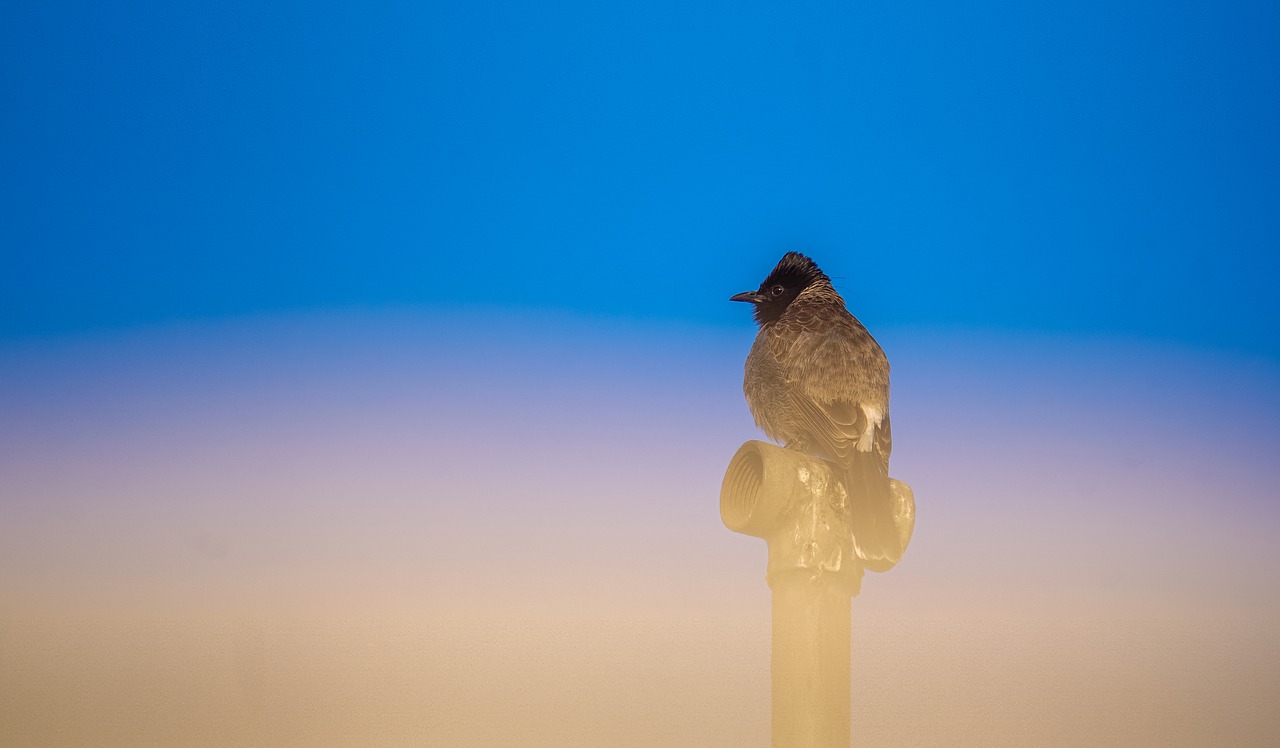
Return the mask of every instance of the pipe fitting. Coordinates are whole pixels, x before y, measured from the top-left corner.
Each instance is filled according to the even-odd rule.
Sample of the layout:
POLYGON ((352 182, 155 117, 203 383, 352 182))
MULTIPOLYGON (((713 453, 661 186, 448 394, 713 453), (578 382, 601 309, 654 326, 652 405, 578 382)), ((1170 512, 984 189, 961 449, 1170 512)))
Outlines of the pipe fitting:
POLYGON ((862 569, 855 555, 847 494, 827 464, 796 451, 754 440, 744 443, 730 461, 721 489, 721 517, 727 529, 765 539, 768 545, 768 561, 766 580, 772 589, 784 577, 805 577, 813 584, 828 583, 845 588, 851 596, 860 588, 862 569))

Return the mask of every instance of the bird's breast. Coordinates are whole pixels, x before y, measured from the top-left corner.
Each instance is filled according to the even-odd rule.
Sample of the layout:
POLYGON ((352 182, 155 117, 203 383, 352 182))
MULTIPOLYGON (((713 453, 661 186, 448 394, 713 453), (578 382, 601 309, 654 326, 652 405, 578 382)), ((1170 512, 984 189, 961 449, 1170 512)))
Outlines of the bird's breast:
POLYGON ((763 330, 753 345, 745 364, 743 389, 746 401, 757 426, 763 430, 771 439, 785 443, 794 440, 796 431, 791 395, 785 374, 785 368, 773 354, 763 330))

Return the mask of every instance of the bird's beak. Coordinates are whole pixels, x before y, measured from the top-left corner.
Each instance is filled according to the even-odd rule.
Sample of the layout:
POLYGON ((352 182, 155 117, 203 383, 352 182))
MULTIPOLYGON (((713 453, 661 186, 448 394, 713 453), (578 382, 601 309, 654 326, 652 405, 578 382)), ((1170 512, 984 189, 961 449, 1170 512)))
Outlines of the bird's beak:
POLYGON ((760 301, 759 291, 752 291, 750 292, 745 292, 734 295, 729 299, 732 301, 756 303, 760 301))

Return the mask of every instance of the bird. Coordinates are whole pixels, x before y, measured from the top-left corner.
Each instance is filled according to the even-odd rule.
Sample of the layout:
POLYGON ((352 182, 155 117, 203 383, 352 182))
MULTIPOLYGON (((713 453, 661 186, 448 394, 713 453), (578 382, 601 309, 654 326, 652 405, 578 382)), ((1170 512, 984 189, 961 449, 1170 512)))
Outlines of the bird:
POLYGON ((785 254, 756 290, 737 294, 729 300, 751 303, 759 330, 745 362, 743 392, 755 423, 770 439, 830 464, 850 499, 855 551, 866 568, 879 572, 891 567, 901 558, 904 543, 894 522, 888 467, 892 444, 889 410, 889 362, 882 348, 863 324, 847 310, 845 301, 813 259, 794 250, 785 254))

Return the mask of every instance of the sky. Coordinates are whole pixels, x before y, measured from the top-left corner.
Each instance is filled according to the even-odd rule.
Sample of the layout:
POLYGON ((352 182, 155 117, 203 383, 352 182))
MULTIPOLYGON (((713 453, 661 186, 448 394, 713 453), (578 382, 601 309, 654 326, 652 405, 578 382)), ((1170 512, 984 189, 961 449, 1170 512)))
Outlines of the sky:
POLYGON ((0 279, 0 342, 202 319, 304 310, 465 304, 731 325, 741 316, 722 299, 756 282, 786 248, 812 251, 880 323, 1136 336, 1277 357, 1280 353, 1271 290, 1280 233, 1280 17, 1267 3, 969 3, 823 4, 660 3, 630 9, 561 2, 517 9, 488 3, 335 4, 185 3, 62 4, 8 3, 0 47, 2 213, 7 270, 0 279))
POLYGON ((1278 732, 1280 524, 1280 341, 1274 297, 1280 224, 1280 9, 1261 3, 728 4, 248 3, 7 3, 0 12, 0 712, 0 745, 767 746, 770 638, 764 544, 724 529, 717 502, 728 458, 757 432, 739 389, 755 323, 729 295, 756 287, 785 250, 811 253, 885 349, 892 364, 893 475, 915 489, 917 528, 901 565, 866 578, 853 608, 854 741, 880 745, 1264 745, 1278 732))

